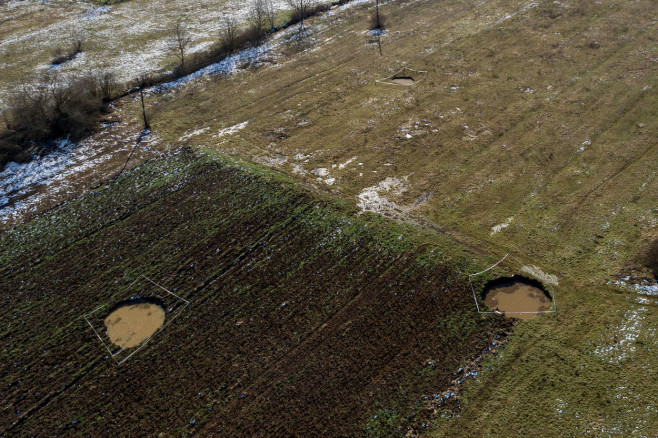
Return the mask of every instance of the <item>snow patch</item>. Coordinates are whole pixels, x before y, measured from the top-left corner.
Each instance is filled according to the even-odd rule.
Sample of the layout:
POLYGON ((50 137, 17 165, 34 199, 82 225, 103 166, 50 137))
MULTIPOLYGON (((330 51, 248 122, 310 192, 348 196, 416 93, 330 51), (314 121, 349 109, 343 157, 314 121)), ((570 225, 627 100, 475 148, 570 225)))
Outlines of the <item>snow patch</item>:
POLYGON ((245 122, 240 123, 220 130, 214 137, 218 137, 219 138, 223 137, 227 135, 231 135, 236 133, 243 129, 248 125, 249 121, 245 121, 245 122))
POLYGON ((374 186, 366 187, 357 196, 358 201, 357 206, 364 212, 369 211, 379 213, 383 211, 405 211, 405 208, 387 199, 380 193, 391 193, 395 195, 400 195, 408 190, 407 182, 408 176, 401 179, 394 177, 388 177, 374 186))
POLYGON ((311 173, 316 176, 319 177, 325 177, 329 175, 329 172, 327 168, 316 168, 312 170, 311 169, 311 173))
POLYGON ((621 325, 613 332, 611 337, 615 341, 610 345, 599 345, 594 349, 593 354, 612 363, 619 363, 635 354, 636 348, 635 344, 640 335, 643 323, 645 319, 646 308, 641 307, 637 309, 625 312, 621 325))
POLYGON ((195 130, 189 133, 187 133, 179 138, 179 141, 183 141, 187 140, 192 137, 195 136, 202 134, 208 131, 210 129, 207 127, 195 130))
MULTIPOLYGON (((31 162, 23 164, 10 162, 0 174, 0 191, 3 195, 0 199, 0 224, 6 224, 19 219, 36 207, 44 200, 63 194, 71 193, 76 175, 80 175, 114 158, 117 153, 121 154, 131 149, 133 144, 118 148, 107 154, 98 150, 98 145, 91 141, 84 141, 79 144, 75 144, 66 140, 61 140, 57 146, 57 150, 43 157, 35 157, 31 162), (34 190, 41 186, 45 186, 47 190, 34 190)), ((140 147, 145 148, 152 139, 143 138, 140 147)))
POLYGON ((556 286, 559 285, 558 277, 556 275, 552 275, 544 272, 537 266, 522 266, 521 271, 531 275, 537 278, 543 282, 549 284, 556 286))
POLYGON ((493 235, 503 230, 508 227, 511 223, 514 217, 515 216, 511 216, 504 222, 500 224, 493 226, 491 229, 490 235, 493 235))
POLYGON ((273 47, 273 43, 266 43, 260 46, 245 49, 230 55, 220 61, 175 80, 153 87, 153 92, 159 92, 172 89, 198 78, 207 75, 223 75, 227 76, 237 72, 242 65, 257 65, 265 55, 269 54, 273 47))
POLYGON ((613 284, 620 287, 624 289, 630 290, 639 294, 651 296, 658 296, 658 282, 653 282, 643 281, 640 283, 635 283, 629 282, 630 277, 625 277, 621 279, 613 282, 613 284))
POLYGON ((308 172, 300 165, 295 163, 291 163, 292 171, 295 174, 302 175, 304 175, 308 172))
POLYGON ((341 169, 343 169, 348 165, 355 161, 358 158, 355 156, 342 163, 338 164, 338 168, 341 169))

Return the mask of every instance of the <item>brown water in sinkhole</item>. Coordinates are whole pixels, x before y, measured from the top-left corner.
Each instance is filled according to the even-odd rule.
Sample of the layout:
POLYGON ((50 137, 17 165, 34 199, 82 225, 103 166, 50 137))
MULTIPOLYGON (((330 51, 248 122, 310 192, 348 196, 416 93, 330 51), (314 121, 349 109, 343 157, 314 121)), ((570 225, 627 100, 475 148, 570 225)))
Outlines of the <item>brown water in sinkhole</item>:
POLYGON ((132 348, 139 345, 150 337, 163 325, 165 318, 165 313, 163 308, 157 304, 149 303, 137 303, 120 306, 107 316, 104 322, 107 328, 107 333, 112 343, 124 348, 132 348))
POLYGON ((541 313, 522 313, 525 312, 537 312, 549 310, 551 307, 551 300, 546 293, 537 287, 532 286, 516 280, 515 282, 494 287, 488 290, 486 294, 485 301, 486 305, 493 310, 498 310, 504 312, 506 316, 524 319, 532 319, 541 313))

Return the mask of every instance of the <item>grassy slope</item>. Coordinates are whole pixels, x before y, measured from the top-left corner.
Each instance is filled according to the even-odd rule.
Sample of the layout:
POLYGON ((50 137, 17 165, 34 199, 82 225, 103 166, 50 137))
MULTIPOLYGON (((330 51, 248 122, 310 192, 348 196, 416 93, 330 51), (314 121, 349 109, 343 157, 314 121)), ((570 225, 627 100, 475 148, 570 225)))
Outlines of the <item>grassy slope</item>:
POLYGON ((355 217, 353 208, 297 190, 289 180, 244 164, 239 166, 208 157, 198 158, 184 154, 154 161, 127 174, 103 188, 87 194, 0 236, 4 309, 0 314, 2 346, 0 361, 3 390, 2 428, 7 436, 83 434, 137 436, 159 433, 213 435, 221 429, 228 436, 279 436, 357 435, 369 424, 373 434, 403 430, 423 396, 448 385, 453 371, 484 347, 507 323, 500 318, 482 319, 476 313, 464 279, 457 270, 465 261, 448 261, 444 253, 459 254, 450 241, 374 218, 355 217), (125 289, 140 273, 154 279, 191 302, 190 306, 145 348, 119 367, 113 363, 81 316, 102 304, 119 301, 137 292, 125 289), (381 410, 396 411, 396 420, 390 425, 367 420, 381 410), (460 323, 449 326, 441 323, 447 318, 460 323))
MULTIPOLYGON (((132 81, 141 74, 174 67, 176 59, 169 49, 168 37, 171 24, 179 19, 187 23, 193 41, 188 50, 192 53, 217 41, 227 15, 233 15, 240 21, 245 21, 249 4, 235 0, 197 0, 193 3, 182 1, 131 0, 99 8, 101 2, 54 0, 48 2, 26 1, 13 1, 0 8, 0 110, 13 89, 49 67, 55 49, 69 51, 73 39, 82 39, 84 52, 72 61, 60 66, 57 71, 80 74, 100 70, 114 72, 121 82, 132 81)), ((283 2, 275 1, 275 5, 281 16, 285 15, 283 2)))
POLYGON ((658 107, 655 8, 650 1, 628 2, 489 2, 476 6, 461 1, 390 3, 384 9, 391 19, 381 58, 365 34, 367 11, 336 21, 322 21, 313 46, 291 61, 226 80, 204 81, 159 99, 156 129, 173 142, 192 129, 210 128, 188 141, 252 156, 294 175, 292 163, 310 169, 326 166, 337 183, 329 188, 309 173, 297 177, 349 199, 388 176, 408 177, 409 190, 393 199, 410 206, 425 192, 434 196, 415 212, 438 223, 461 241, 469 242, 495 254, 511 253, 513 262, 505 268, 512 273, 522 264, 535 265, 559 277, 558 297, 561 313, 523 324, 502 358, 470 390, 463 416, 436 425, 437 430, 449 436, 480 435, 484 430, 493 435, 576 433, 653 435, 658 430, 654 407, 656 370, 651 358, 655 356, 656 300, 633 297, 605 284, 610 277, 633 262, 636 254, 656 232, 658 107), (373 82, 393 72, 400 64, 428 72, 426 79, 411 88, 389 87, 373 82), (222 128, 247 120, 251 123, 235 137, 218 139, 211 137, 222 128), (408 141, 400 129, 415 121, 433 122, 408 141), (506 230, 491 236, 491 227, 508 219, 514 217, 506 230), (331 167, 356 156, 355 162, 342 169, 331 167), (295 161, 295 154, 312 155, 305 160, 295 161))
POLYGON ((187 131, 208 127, 208 131, 189 140, 191 144, 205 144, 267 159, 278 153, 289 158, 280 168, 291 173, 295 153, 314 154, 304 168, 327 167, 338 183, 329 189, 349 198, 388 176, 409 176, 410 189, 400 201, 411 205, 420 194, 433 192, 433 199, 418 211, 426 217, 502 247, 511 241, 514 252, 539 245, 548 254, 539 256, 542 263, 567 276, 574 259, 584 263, 589 275, 610 273, 625 265, 639 240, 651 232, 658 183, 656 177, 656 80, 654 24, 649 1, 630 5, 582 2, 564 8, 545 2, 492 2, 476 7, 461 2, 389 4, 390 34, 384 38, 384 58, 380 58, 374 45, 367 45, 365 11, 338 21, 324 20, 311 49, 289 62, 224 81, 204 81, 157 100, 158 116, 153 122, 164 138, 175 141, 187 131), (411 88, 385 86, 374 82, 403 63, 413 68, 429 70, 427 79, 411 88), (214 135, 222 128, 250 119, 250 124, 237 138, 217 140, 214 135), (431 121, 431 127, 410 140, 403 138, 401 128, 417 120, 431 121), (491 227, 515 217, 504 233, 489 237, 491 227), (330 168, 356 155, 363 167, 330 168), (637 233, 625 229, 628 223, 639 222, 637 233), (274 133, 284 132, 287 138, 279 139, 274 133), (591 145, 577 152, 587 139, 591 145), (494 25, 508 14, 515 16, 494 25))

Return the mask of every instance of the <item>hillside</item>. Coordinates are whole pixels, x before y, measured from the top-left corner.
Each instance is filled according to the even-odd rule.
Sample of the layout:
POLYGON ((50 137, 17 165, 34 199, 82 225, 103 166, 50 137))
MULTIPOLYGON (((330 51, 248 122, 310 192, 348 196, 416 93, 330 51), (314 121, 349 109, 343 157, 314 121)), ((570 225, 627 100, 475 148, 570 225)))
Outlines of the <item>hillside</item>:
MULTIPOLYGON (((130 148, 141 135, 141 104, 135 94, 114 101, 109 124, 81 144, 102 158, 86 167, 23 189, 0 210, 3 296, 10 304, 2 315, 7 436, 36 434, 45 423, 53 435, 117 432, 223 435, 371 436, 656 436, 658 282, 640 257, 658 236, 658 8, 653 0, 382 1, 387 27, 381 35, 368 31, 373 4, 357 0, 308 20, 305 32, 290 28, 271 36, 264 45, 223 64, 145 91, 151 126, 144 147, 130 148), (81 316, 98 306, 125 298, 127 287, 142 274, 191 302, 183 314, 127 363, 116 368, 81 316), (474 282, 479 291, 489 278, 523 273, 544 282, 555 295, 558 312, 515 323, 509 339, 497 354, 480 355, 493 340, 509 330, 510 319, 478 315, 466 274, 486 269, 507 254, 505 261, 474 282), (435 395, 452 391, 459 369, 474 363, 473 373, 459 385, 457 401, 434 403, 435 395), (150 401, 164 408, 147 417, 150 401)), ((137 0, 116 5, 115 13, 142 4, 137 0)))

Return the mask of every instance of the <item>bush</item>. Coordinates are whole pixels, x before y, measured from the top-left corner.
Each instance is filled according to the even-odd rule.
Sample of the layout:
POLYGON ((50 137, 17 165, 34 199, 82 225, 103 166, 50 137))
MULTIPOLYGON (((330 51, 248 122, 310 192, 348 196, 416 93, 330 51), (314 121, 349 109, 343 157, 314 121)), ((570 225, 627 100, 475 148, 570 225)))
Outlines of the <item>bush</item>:
POLYGON ((80 140, 92 132, 96 124, 98 116, 104 107, 103 100, 110 98, 113 91, 113 77, 109 74, 88 75, 81 78, 64 78, 57 74, 49 72, 39 78, 35 85, 25 87, 17 93, 9 103, 8 110, 5 115, 6 127, 0 134, 0 161, 2 166, 10 161, 28 161, 34 151, 44 151, 51 147, 54 140, 68 138, 74 141, 80 140))
POLYGON ((51 61, 51 65, 59 65, 64 63, 70 61, 75 58, 78 54, 83 52, 83 42, 81 38, 77 38, 72 41, 71 49, 67 52, 60 48, 55 49, 53 53, 53 58, 51 61))
POLYGON ((9 162, 17 162, 22 163, 30 161, 31 155, 29 152, 14 142, 12 138, 13 132, 7 131, 0 133, 0 170, 9 162))
MULTIPOLYGON (((303 7, 295 7, 292 12, 291 17, 284 27, 287 27, 299 23, 303 23, 303 20, 314 16, 327 11, 331 8, 331 3, 323 3, 313 4, 309 3, 303 7)), ((301 2, 297 2, 298 4, 301 2)))
POLYGON ((641 256, 641 263, 646 267, 650 269, 656 278, 658 278, 658 238, 656 238, 648 247, 641 256))

